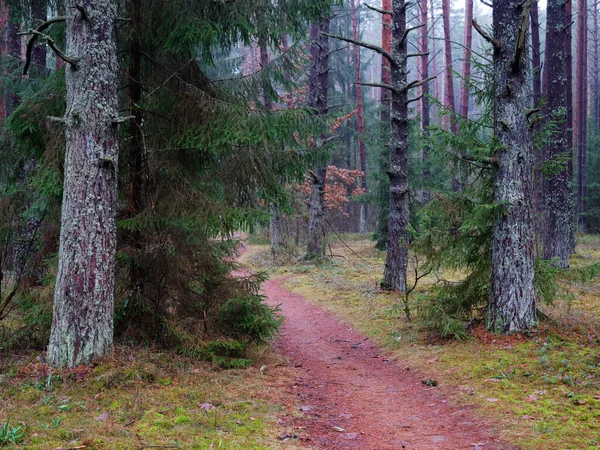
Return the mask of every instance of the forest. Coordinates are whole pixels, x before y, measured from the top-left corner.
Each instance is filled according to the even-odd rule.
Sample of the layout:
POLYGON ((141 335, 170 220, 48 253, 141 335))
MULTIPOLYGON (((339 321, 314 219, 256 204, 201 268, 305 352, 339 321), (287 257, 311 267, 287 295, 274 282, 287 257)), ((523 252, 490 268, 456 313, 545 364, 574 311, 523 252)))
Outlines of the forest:
POLYGON ((591 0, 89 0, 0 0, 0 448, 47 449, 448 449, 600 449, 600 182, 593 174, 600 170, 600 2, 591 0))

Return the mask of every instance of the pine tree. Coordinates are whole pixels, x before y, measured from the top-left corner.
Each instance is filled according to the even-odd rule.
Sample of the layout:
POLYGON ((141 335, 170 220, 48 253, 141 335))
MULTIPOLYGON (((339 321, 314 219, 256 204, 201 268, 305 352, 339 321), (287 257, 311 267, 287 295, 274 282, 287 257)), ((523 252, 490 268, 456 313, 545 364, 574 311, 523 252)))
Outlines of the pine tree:
POLYGON ((573 189, 567 161, 572 159, 572 124, 567 111, 572 107, 569 103, 569 93, 572 89, 568 75, 572 66, 568 49, 571 45, 570 35, 566 32, 572 22, 568 2, 549 0, 547 11, 546 52, 546 65, 548 72, 548 86, 546 94, 547 104, 547 113, 557 120, 556 131, 551 135, 545 151, 544 165, 547 169, 543 175, 544 259, 555 260, 558 267, 569 268, 569 258, 572 248, 571 243, 574 230, 573 215, 573 189))
POLYGON ((80 364, 87 364, 96 358, 106 356, 113 344, 113 326, 116 232, 117 185, 118 175, 118 149, 117 128, 118 122, 116 29, 117 5, 111 0, 90 1, 78 3, 68 0, 66 4, 67 40, 67 54, 70 60, 66 74, 67 95, 65 176, 61 223, 61 233, 54 306, 54 316, 47 356, 49 363, 56 367, 74 367, 80 364))
POLYGON ((527 39, 531 1, 516 5, 508 0, 495 0, 493 15, 493 38, 486 36, 494 45, 495 105, 494 132, 497 143, 497 165, 494 186, 494 201, 504 209, 496 219, 493 227, 490 329, 506 333, 531 329, 536 323, 535 291, 534 282, 535 260, 532 200, 533 194, 533 160, 531 126, 528 117, 532 108, 533 100, 529 77, 529 57, 527 49, 527 39))

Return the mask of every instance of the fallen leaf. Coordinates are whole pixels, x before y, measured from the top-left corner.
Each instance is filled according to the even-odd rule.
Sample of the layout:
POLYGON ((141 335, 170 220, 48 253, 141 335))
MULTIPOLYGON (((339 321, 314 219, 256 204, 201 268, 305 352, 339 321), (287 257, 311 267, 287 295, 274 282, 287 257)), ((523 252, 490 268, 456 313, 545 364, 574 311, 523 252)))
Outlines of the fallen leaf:
POLYGON ((486 401, 491 402, 497 402, 500 400, 496 398, 487 398, 486 401))
POLYGON ((333 426, 334 431, 342 433, 345 433, 346 430, 343 428, 337 426, 333 426))
POLYGON ((532 394, 528 396, 525 401, 529 402, 533 402, 538 400, 539 397, 537 395, 533 394, 532 394))
POLYGON ((100 421, 104 421, 108 419, 108 414, 106 411, 95 418, 95 420, 100 421))
POLYGON ((215 408, 215 406, 209 403, 202 403, 200 406, 201 409, 206 410, 206 411, 211 410, 215 408))

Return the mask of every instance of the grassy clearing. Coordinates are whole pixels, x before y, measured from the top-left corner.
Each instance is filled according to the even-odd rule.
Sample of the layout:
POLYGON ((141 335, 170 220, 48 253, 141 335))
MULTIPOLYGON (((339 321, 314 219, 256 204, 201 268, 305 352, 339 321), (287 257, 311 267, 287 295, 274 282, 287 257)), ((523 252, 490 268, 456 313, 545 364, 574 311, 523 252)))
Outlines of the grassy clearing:
MULTIPOLYGON (((427 378, 436 379, 442 392, 458 404, 478 406, 477 413, 494 422, 507 441, 515 443, 524 449, 600 449, 600 341, 598 336, 600 320, 600 285, 596 280, 588 283, 569 282, 564 285, 570 296, 543 310, 552 320, 530 336, 508 336, 489 335, 481 328, 472 329, 469 339, 462 341, 440 341, 418 325, 418 319, 408 323, 403 317, 401 297, 377 290, 383 267, 383 254, 374 249, 372 243, 353 236, 345 241, 352 250, 339 243, 332 243, 332 253, 339 256, 317 265, 294 263, 291 258, 285 266, 273 265, 267 246, 253 246, 245 256, 245 261, 254 267, 269 271, 274 276, 284 276, 286 287, 352 324, 390 351, 401 365, 409 366, 427 378)), ((581 240, 573 266, 584 266, 600 260, 600 240, 586 236, 581 240)), ((416 290, 424 294, 435 280, 429 276, 421 282, 416 290)), ((413 314, 418 313, 417 305, 410 301, 413 314)))
POLYGON ((288 368, 281 357, 266 349, 255 351, 256 364, 244 370, 218 370, 209 364, 167 353, 160 353, 137 349, 118 348, 114 356, 91 368, 84 368, 62 373, 52 373, 36 353, 0 360, 0 446, 13 447, 9 436, 2 442, 1 424, 8 422, 7 431, 13 430, 13 440, 19 441, 18 449, 139 449, 143 448, 228 449, 265 449, 300 448, 298 441, 281 442, 277 436, 284 431, 278 421, 281 416, 294 415, 297 410, 293 396, 286 396, 283 388, 293 377, 292 369, 288 368), (263 376, 258 368, 264 364, 268 366, 263 376))

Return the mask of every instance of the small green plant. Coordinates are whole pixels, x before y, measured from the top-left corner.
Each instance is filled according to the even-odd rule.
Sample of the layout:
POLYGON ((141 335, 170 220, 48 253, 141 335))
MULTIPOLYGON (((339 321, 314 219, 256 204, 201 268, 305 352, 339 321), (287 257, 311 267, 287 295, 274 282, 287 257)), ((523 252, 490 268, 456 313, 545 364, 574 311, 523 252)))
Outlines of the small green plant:
POLYGON ((10 425, 10 420, 7 420, 0 428, 0 446, 4 446, 8 444, 12 444, 15 445, 23 440, 25 435, 24 426, 25 425, 21 425, 14 427, 10 425))

